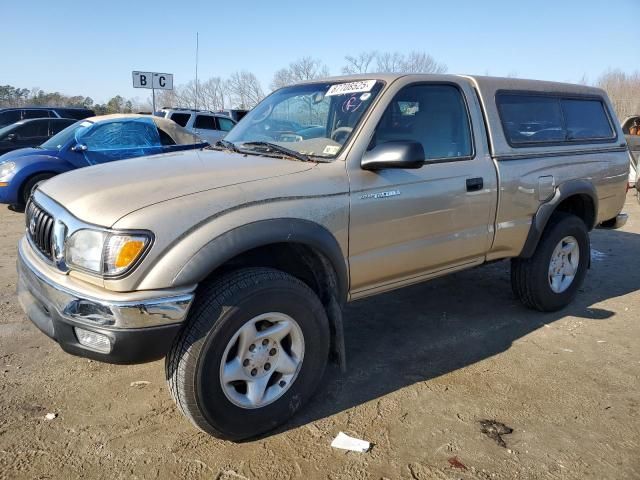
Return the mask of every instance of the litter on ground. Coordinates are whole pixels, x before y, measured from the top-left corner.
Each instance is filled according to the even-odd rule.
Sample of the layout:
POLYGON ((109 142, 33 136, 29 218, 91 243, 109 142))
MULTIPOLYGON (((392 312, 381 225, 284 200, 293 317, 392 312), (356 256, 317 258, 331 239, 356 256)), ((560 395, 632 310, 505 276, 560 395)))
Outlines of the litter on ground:
POLYGON ((335 448, 353 451, 363 453, 369 451, 371 447, 371 443, 367 441, 351 437, 347 435, 342 432, 339 432, 335 439, 332 441, 331 446, 335 448))

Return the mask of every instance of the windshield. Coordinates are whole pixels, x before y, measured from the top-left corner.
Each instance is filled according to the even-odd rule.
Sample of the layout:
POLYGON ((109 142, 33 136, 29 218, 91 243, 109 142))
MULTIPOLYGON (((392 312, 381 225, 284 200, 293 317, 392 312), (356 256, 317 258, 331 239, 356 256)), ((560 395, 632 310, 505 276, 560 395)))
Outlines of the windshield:
POLYGON ((42 144, 40 147, 46 149, 54 149, 59 150, 69 143, 72 139, 81 137, 79 136, 85 133, 84 130, 86 130, 94 124, 86 120, 82 120, 71 125, 61 131, 42 144))
POLYGON ((382 88, 382 82, 373 80, 347 82, 330 82, 298 85, 282 88, 266 98, 242 119, 225 138, 228 142, 233 142, 237 148, 245 150, 263 150, 265 141, 305 155, 329 158, 336 157, 358 123, 382 88))

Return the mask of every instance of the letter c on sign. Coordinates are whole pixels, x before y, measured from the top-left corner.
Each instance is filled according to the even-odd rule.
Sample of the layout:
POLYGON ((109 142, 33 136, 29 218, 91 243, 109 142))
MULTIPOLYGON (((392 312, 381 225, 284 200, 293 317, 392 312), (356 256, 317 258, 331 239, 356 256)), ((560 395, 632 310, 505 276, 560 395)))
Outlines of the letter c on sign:
POLYGON ((162 88, 163 87, 166 85, 166 78, 164 76, 160 76, 159 79, 159 84, 162 88))

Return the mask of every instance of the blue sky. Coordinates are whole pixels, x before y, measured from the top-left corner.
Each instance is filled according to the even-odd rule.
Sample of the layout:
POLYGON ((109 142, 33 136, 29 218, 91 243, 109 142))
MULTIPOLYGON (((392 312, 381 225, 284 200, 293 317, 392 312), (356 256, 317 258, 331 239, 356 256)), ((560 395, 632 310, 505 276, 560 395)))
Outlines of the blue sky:
POLYGON ((121 1, 22 0, 18 2, 4 2, 0 14, 0 43, 3 47, 0 63, 0 84, 86 95, 101 103, 114 95, 145 98, 148 91, 131 88, 131 70, 142 70, 174 73, 176 85, 194 78, 195 36, 200 33, 200 79, 223 76, 244 68, 256 74, 266 90, 274 71, 303 56, 320 57, 329 67, 332 74, 339 74, 346 55, 366 50, 399 51, 424 50, 448 66, 448 72, 500 75, 514 74, 520 77, 576 82, 585 74, 591 82, 610 67, 629 71, 640 70, 640 46, 638 24, 640 17, 640 0, 550 0, 506 1, 500 0, 324 1, 169 1, 141 2, 134 0, 121 1))

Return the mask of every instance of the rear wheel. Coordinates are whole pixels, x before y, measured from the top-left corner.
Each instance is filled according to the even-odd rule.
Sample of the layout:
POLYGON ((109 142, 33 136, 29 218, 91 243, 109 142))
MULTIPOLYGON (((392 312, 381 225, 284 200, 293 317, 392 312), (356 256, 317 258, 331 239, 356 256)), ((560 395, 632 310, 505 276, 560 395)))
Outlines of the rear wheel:
POLYGON ((238 270, 200 288, 186 324, 166 359, 166 373, 172 395, 180 409, 198 428, 217 437, 238 440, 258 435, 285 422, 309 399, 321 381, 329 353, 329 324, 323 306, 313 291, 300 280, 277 270, 260 268, 238 270))
POLYGON ((585 223, 575 215, 557 211, 550 220, 532 257, 527 259, 516 258, 512 260, 511 279, 513 291, 526 307, 542 311, 556 311, 568 305, 575 297, 584 279, 589 264, 590 252, 590 245, 588 233, 585 223))

